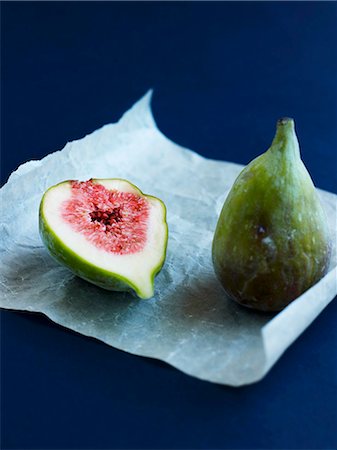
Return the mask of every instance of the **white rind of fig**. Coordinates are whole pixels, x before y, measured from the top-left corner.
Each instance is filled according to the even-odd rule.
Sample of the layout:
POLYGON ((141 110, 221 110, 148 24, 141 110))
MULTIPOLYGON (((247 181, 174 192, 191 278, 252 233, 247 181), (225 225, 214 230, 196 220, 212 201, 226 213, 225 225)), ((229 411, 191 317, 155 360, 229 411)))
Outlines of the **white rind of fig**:
MULTIPOLYGON (((131 194, 141 199, 147 210, 146 227, 146 234, 142 248, 138 251, 131 253, 118 254, 95 245, 88 238, 85 231, 76 231, 73 224, 64 219, 64 206, 73 196, 73 183, 82 183, 70 180, 60 183, 48 189, 41 200, 39 218, 39 225, 41 238, 52 256, 59 262, 67 267, 80 277, 102 288, 117 291, 134 291, 138 297, 145 299, 150 298, 154 295, 154 278, 161 269, 165 260, 168 236, 168 229, 166 221, 166 208, 163 202, 157 198, 149 195, 145 195, 135 186, 126 180, 118 179, 92 179, 85 183, 91 183, 95 189, 99 185, 112 192, 131 194)), ((87 209, 82 214, 91 227, 87 209)), ((121 227, 127 219, 123 218, 121 227)), ((97 227, 105 226, 96 223, 97 227)))

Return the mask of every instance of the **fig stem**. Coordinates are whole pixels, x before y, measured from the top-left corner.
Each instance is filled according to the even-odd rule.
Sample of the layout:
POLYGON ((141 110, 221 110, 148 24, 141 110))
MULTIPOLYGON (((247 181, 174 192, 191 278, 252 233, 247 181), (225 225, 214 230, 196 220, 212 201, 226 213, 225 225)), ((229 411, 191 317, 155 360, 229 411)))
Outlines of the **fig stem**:
POLYGON ((277 127, 282 126, 290 126, 294 127, 294 119, 292 118, 286 117, 282 117, 284 118, 280 118, 277 122, 277 127))
POLYGON ((280 151, 289 155, 300 156, 299 150, 299 146, 297 138, 295 131, 295 126, 294 119, 286 117, 278 119, 276 126, 276 133, 271 146, 271 150, 280 151))

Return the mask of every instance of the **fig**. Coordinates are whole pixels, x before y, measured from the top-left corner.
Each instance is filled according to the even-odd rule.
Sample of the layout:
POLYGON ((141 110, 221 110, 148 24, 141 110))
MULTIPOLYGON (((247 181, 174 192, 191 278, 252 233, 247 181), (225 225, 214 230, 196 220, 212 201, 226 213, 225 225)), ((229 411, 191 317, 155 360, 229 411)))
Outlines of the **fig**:
POLYGON ((134 185, 124 179, 91 179, 87 181, 65 181, 53 186, 46 191, 41 201, 39 215, 39 226, 41 238, 51 255, 78 276, 104 289, 116 291, 129 291, 144 299, 152 297, 154 293, 154 278, 163 266, 167 249, 168 230, 166 219, 166 209, 164 203, 156 197, 145 195, 134 185))
POLYGON ((300 152, 293 119, 284 117, 277 122, 276 134, 270 148, 247 165, 238 176, 225 201, 215 231, 212 247, 212 256, 215 272, 229 297, 245 306, 262 311, 280 311, 324 276, 329 266, 331 248, 327 220, 311 178, 300 157, 300 152))

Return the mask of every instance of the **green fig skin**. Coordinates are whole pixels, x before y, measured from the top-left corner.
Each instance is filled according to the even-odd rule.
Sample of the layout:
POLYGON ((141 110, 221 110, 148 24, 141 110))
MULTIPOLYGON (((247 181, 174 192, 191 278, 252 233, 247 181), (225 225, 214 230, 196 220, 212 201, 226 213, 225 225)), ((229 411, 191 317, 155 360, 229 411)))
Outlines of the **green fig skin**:
POLYGON ((280 311, 324 276, 328 270, 331 250, 327 220, 311 178, 300 158, 300 153, 293 120, 286 118, 278 121, 276 134, 271 146, 266 152, 249 163, 238 176, 226 199, 217 224, 212 247, 212 256, 215 273, 229 296, 244 306, 263 311, 280 311))
POLYGON ((136 292, 140 298, 141 294, 136 287, 128 280, 115 273, 111 273, 87 262, 64 244, 49 226, 42 213, 42 209, 41 207, 39 217, 39 225, 41 238, 45 246, 53 258, 67 268, 71 268, 72 272, 81 278, 98 286, 106 290, 136 292))

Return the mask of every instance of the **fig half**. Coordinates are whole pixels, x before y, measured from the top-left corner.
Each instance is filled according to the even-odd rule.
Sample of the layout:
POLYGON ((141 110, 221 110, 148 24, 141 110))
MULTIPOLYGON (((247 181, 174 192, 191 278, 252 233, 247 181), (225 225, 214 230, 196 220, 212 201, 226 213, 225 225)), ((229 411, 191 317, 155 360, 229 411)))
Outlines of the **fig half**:
POLYGON ((134 185, 124 179, 91 179, 87 181, 65 181, 47 189, 41 201, 39 215, 39 226, 41 238, 52 256, 78 276, 104 289, 115 291, 130 291, 144 299, 154 296, 154 277, 161 269, 165 260, 168 235, 168 229, 166 221, 166 209, 164 203, 156 197, 145 195, 134 185))

